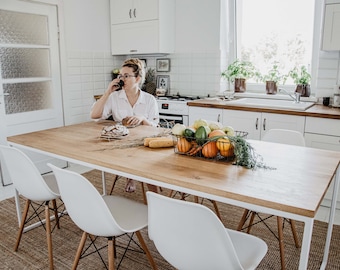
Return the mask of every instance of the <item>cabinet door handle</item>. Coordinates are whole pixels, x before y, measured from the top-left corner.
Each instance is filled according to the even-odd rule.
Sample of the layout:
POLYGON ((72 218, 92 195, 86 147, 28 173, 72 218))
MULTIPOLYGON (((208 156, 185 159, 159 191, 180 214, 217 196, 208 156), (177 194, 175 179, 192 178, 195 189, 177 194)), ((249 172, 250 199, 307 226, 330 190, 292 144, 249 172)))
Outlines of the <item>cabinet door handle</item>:
POLYGON ((258 130, 258 123, 259 119, 257 117, 256 119, 256 123, 255 124, 256 130, 258 130))
POLYGON ((220 122, 220 114, 218 114, 217 121, 218 122, 220 122))
POLYGON ((136 7, 133 12, 134 18, 136 18, 136 7))
POLYGON ((266 118, 264 118, 263 125, 263 130, 266 130, 266 118))
POLYGON ((136 52, 139 51, 135 49, 131 49, 130 52, 136 52))
POLYGON ((132 10, 130 8, 129 13, 130 20, 132 17, 132 13, 131 15, 132 10))

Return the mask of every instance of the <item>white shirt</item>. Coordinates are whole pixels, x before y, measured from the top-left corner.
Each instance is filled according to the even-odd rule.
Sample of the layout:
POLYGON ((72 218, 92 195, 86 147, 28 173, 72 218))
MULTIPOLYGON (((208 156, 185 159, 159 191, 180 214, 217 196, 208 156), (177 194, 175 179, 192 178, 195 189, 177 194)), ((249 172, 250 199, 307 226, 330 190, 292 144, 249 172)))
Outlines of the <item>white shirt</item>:
POLYGON ((155 97, 148 93, 140 90, 140 94, 136 103, 132 107, 127 98, 126 94, 124 90, 116 91, 111 93, 104 106, 102 115, 100 119, 106 119, 112 115, 113 119, 116 121, 122 121, 124 117, 133 116, 144 116, 147 120, 151 122, 153 126, 157 126, 159 123, 159 114, 158 105, 155 97))

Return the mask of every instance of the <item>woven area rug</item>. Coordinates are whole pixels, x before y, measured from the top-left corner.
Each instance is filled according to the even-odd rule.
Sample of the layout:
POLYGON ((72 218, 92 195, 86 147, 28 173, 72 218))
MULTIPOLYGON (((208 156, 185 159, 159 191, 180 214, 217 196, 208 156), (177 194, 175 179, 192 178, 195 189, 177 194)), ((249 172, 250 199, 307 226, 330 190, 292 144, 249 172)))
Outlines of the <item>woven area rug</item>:
MULTIPOLYGON (((41 226, 24 234, 17 252, 13 252, 18 227, 14 199, 12 198, 0 202, 1 207, 0 216, 0 269, 48 269, 48 260, 45 231, 41 226)), ((76 250, 80 240, 82 232, 67 215, 61 218, 61 228, 54 230, 52 235, 55 269, 71 269, 76 250)), ((253 227, 251 233, 265 240, 269 251, 257 269, 281 269, 278 241, 274 235, 268 230, 264 224, 260 223, 253 227)), ((315 221, 308 269, 319 269, 321 264, 327 229, 327 223, 315 221)), ((289 224, 285 224, 284 233, 285 247, 286 269, 298 269, 300 249, 295 247, 289 224)), ((227 228, 236 229, 244 209, 224 204, 218 203, 219 210, 224 224, 227 228)), ((118 269, 150 269, 150 266, 144 254, 134 251, 129 251, 118 269)), ((340 226, 334 226, 328 264, 326 269, 339 269, 340 261, 339 249, 340 239, 340 226)), ((159 269, 175 269, 159 255, 152 242, 148 238, 147 229, 143 229, 142 234, 159 269)), ((92 254, 80 260, 78 269, 106 269, 98 254, 92 254)), ((141 185, 137 183, 137 191, 131 194, 124 192, 125 179, 120 179, 114 190, 114 194, 119 194, 142 202, 141 185)), ((101 172, 94 170, 84 174, 102 193, 101 172)), ((110 191, 115 176, 106 174, 107 190, 110 191)), ((276 233, 276 218, 271 218, 266 222, 276 233)), ((302 223, 296 222, 300 241, 302 237, 303 229, 302 223)), ((127 238, 117 238, 117 245, 122 246, 127 243, 127 238)), ((101 252, 103 259, 107 262, 107 249, 103 248, 101 252)), ((121 257, 123 249, 117 248, 117 262, 121 257)), ((202 203, 212 209, 212 203, 205 199, 202 203)), ((106 246, 106 239, 99 239, 98 245, 106 246)), ((162 194, 169 195, 169 190, 162 189, 162 194)), ((186 200, 192 200, 192 196, 188 196, 186 200)))

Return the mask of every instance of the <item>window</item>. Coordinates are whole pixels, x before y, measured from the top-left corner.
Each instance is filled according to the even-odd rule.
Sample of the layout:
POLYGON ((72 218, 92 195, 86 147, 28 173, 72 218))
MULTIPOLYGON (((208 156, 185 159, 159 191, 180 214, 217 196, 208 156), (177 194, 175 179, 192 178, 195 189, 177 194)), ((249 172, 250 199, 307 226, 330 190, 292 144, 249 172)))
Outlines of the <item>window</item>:
MULTIPOLYGON (((258 68, 263 76, 276 64, 283 75, 296 66, 306 66, 308 71, 312 72, 313 37, 314 29, 314 1, 308 0, 230 0, 229 3, 230 28, 233 38, 230 48, 234 48, 234 51, 230 49, 229 62, 231 62, 237 58, 243 60, 250 61, 258 68)), ((254 91, 263 91, 263 82, 252 80, 247 80, 247 90, 254 91)), ((284 88, 292 90, 295 85, 291 79, 287 79, 284 88)))

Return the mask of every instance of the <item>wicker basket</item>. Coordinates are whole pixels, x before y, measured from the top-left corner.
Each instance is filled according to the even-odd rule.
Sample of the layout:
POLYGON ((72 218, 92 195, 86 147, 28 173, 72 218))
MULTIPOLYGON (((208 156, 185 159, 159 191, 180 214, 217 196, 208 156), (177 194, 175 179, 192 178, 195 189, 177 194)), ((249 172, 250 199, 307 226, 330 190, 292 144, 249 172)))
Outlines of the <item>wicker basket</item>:
MULTIPOLYGON (((200 142, 197 142, 195 138, 186 137, 182 136, 177 136, 173 136, 175 142, 174 145, 174 149, 175 153, 188 156, 199 158, 222 161, 233 161, 235 157, 234 154, 234 148, 229 139, 228 136, 222 136, 215 140, 208 139, 200 142)), ((241 131, 235 131, 235 137, 239 137, 246 138, 249 132, 241 131)))

